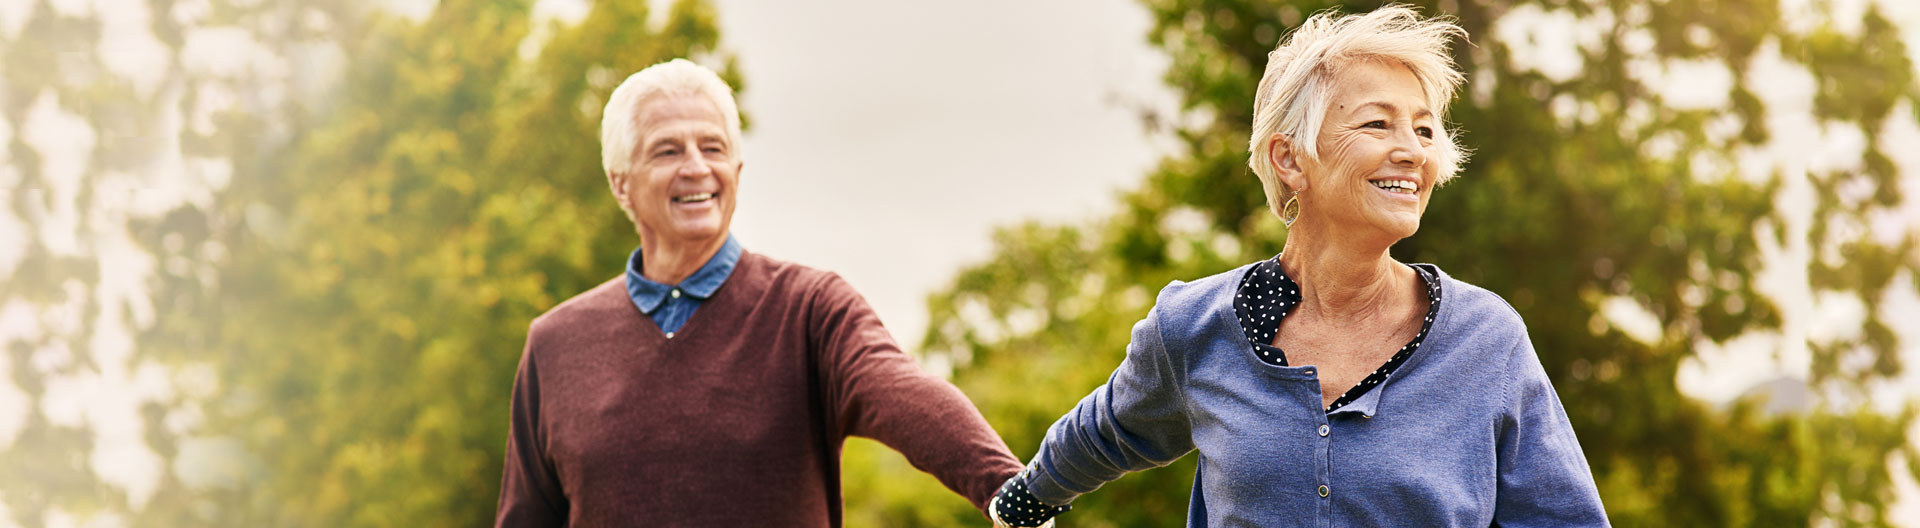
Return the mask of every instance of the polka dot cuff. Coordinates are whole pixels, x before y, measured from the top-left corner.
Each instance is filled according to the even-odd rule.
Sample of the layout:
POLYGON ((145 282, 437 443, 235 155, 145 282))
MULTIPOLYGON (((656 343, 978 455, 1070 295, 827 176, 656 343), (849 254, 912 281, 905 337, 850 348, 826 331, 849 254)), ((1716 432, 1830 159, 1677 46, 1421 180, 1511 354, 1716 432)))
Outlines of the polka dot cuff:
MULTIPOLYGON (((1235 298, 1235 311, 1249 344, 1262 362, 1277 366, 1289 366, 1283 350, 1270 345, 1277 333, 1281 322, 1302 299, 1298 284, 1286 276, 1276 256, 1255 265, 1244 275, 1235 298)), ((1325 411, 1331 413, 1353 402, 1384 381, 1418 348, 1430 330, 1441 303, 1441 284, 1430 271, 1419 266, 1410 266, 1426 284, 1430 303, 1419 332, 1411 341, 1401 348, 1385 363, 1329 405, 1325 411)))
POLYGON ((1071 509, 1071 505, 1054 506, 1042 502, 1033 496, 1025 483, 1028 470, 1024 470, 1003 484, 992 503, 991 508, 998 522, 1007 526, 1022 527, 1037 527, 1043 525, 1053 518, 1071 509))

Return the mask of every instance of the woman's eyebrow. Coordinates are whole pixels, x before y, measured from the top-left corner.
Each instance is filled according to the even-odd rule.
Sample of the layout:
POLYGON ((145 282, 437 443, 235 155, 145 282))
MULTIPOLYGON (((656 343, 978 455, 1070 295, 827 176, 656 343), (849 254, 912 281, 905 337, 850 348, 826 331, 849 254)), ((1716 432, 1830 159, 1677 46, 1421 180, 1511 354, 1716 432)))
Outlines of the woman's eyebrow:
MULTIPOLYGON (((1398 113, 1399 107, 1390 102, 1382 101, 1370 101, 1360 105, 1360 108, 1373 107, 1377 107, 1391 114, 1398 113)), ((1421 108, 1413 112, 1412 118, 1417 119, 1425 117, 1431 117, 1433 114, 1428 108, 1421 108)))

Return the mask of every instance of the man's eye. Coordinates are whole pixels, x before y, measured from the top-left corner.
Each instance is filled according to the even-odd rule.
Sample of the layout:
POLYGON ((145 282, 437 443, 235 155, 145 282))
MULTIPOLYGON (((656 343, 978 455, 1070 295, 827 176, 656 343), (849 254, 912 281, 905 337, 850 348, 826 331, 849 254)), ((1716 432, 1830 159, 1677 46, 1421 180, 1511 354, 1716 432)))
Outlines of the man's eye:
POLYGON ((1432 127, 1416 127, 1416 133, 1421 137, 1430 139, 1434 137, 1434 133, 1432 127))

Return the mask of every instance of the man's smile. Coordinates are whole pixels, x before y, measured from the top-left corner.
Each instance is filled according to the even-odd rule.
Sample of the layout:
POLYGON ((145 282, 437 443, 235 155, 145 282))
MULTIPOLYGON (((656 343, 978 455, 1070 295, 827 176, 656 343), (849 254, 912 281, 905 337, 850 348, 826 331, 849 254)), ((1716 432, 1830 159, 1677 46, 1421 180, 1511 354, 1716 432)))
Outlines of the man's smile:
POLYGON ((718 193, 709 192, 703 193, 690 194, 672 197, 671 200, 674 203, 696 203, 708 201, 718 196, 718 193))

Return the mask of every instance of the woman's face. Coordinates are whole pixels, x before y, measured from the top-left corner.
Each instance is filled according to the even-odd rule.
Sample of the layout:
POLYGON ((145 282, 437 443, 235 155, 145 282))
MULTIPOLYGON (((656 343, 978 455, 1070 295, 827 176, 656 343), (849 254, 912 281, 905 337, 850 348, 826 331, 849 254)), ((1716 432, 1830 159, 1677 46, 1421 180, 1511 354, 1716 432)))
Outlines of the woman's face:
POLYGON ((1362 60, 1348 65, 1336 74, 1331 87, 1334 97, 1317 136, 1318 160, 1299 158, 1301 172, 1307 179, 1307 191, 1301 195, 1303 220, 1319 222, 1336 231, 1358 235, 1378 235, 1392 242, 1415 234, 1437 176, 1441 124, 1428 105, 1419 81, 1404 64, 1362 60))

